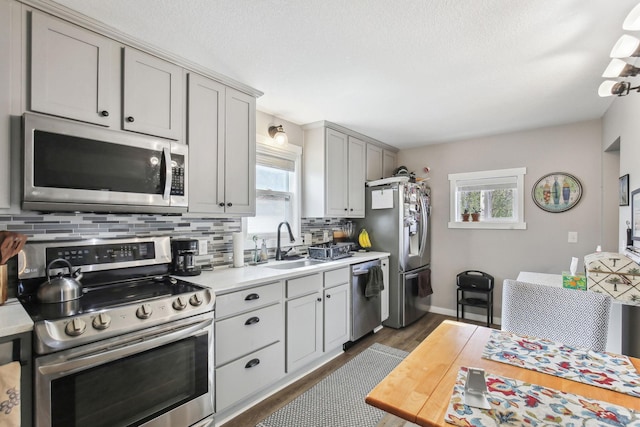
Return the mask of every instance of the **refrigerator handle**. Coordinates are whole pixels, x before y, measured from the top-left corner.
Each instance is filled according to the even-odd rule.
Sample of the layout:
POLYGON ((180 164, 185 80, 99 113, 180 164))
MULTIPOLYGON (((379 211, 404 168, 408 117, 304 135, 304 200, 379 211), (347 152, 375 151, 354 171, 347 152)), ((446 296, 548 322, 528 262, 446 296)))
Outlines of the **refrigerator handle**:
POLYGON ((421 214, 421 224, 420 228, 421 230, 420 253, 420 258, 423 258, 425 249, 427 242, 428 223, 427 225, 428 218, 427 207, 424 194, 420 194, 421 214))

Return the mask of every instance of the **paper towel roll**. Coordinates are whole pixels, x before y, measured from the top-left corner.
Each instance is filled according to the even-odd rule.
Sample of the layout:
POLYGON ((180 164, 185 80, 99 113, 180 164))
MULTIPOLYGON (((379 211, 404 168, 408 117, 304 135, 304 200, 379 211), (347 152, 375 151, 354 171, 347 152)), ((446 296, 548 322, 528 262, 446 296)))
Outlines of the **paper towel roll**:
POLYGON ((233 267, 244 267, 244 241, 242 232, 233 233, 233 267))

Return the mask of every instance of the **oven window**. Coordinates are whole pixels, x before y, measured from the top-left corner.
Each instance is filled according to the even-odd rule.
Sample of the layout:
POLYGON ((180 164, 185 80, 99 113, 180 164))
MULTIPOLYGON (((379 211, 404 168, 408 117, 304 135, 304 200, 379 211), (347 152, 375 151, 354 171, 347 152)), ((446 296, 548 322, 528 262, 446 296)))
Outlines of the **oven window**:
POLYGON ((96 427, 137 426, 154 418, 180 405, 208 392, 207 334, 200 337, 193 337, 74 374, 52 381, 51 386, 52 427, 96 427))
POLYGON ((34 186, 71 189, 124 192, 146 194, 162 194, 164 190, 164 159, 161 151, 93 140, 41 131, 34 131, 34 186))

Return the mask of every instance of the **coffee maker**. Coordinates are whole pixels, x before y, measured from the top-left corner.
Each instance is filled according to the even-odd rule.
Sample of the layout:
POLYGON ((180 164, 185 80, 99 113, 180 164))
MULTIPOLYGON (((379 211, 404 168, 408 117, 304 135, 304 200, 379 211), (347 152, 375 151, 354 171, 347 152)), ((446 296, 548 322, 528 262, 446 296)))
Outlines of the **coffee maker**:
POLYGON ((198 241, 194 239, 171 239, 172 257, 172 268, 173 274, 181 276, 190 276, 199 275, 201 272, 200 267, 196 266, 195 261, 195 257, 198 253, 198 241))

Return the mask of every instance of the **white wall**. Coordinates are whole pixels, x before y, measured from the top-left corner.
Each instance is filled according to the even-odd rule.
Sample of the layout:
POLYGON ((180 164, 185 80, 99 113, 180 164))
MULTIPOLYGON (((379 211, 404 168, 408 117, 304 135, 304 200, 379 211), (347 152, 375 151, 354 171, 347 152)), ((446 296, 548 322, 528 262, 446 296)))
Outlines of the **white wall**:
MULTIPOLYGON (((429 183, 432 189, 432 279, 434 291, 431 311, 455 315, 456 304, 455 291, 455 275, 467 269, 481 270, 494 276, 496 285, 494 296, 496 306, 495 316, 500 317, 502 281, 506 278, 516 278, 520 271, 529 271, 559 274, 568 268, 572 255, 580 259, 579 271, 584 268, 582 260, 585 255, 593 252, 602 241, 603 218, 601 121, 594 120, 585 122, 423 147, 400 151, 398 164, 418 173, 427 165, 431 168, 429 183), (526 230, 447 229, 449 210, 449 190, 448 173, 526 167, 525 186, 525 212, 526 230), (562 213, 548 213, 538 208, 531 199, 531 190, 536 181, 544 175, 553 172, 567 172, 577 177, 583 185, 583 198, 573 209, 562 213), (568 231, 578 232, 578 243, 567 243, 568 231)), ((605 209, 617 211, 617 192, 612 206, 605 209)), ((481 320, 484 316, 483 311, 477 311, 481 320)), ((615 215, 610 215, 610 221, 615 222, 615 215)))

